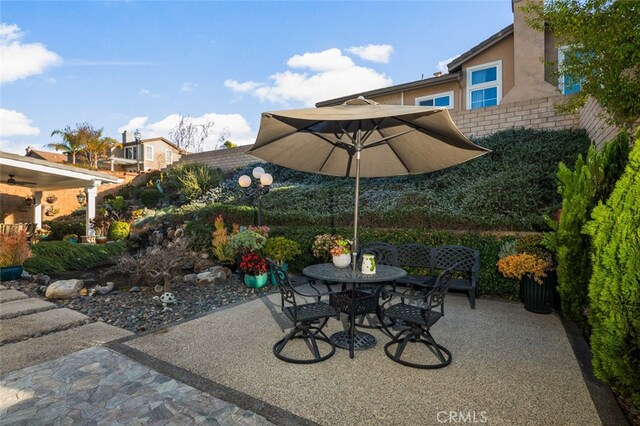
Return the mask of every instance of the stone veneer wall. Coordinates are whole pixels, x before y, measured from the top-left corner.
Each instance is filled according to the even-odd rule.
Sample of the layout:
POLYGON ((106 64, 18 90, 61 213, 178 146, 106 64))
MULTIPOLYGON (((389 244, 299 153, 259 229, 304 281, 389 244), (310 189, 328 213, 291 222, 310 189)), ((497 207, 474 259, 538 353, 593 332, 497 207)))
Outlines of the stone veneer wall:
POLYGON ((197 163, 206 164, 212 167, 216 167, 221 169, 224 171, 229 171, 241 166, 243 166, 250 163, 262 161, 258 158, 245 153, 252 147, 249 145, 232 148, 228 148, 185 155, 181 158, 179 163, 197 163))
POLYGON ((523 101, 475 110, 457 111, 451 111, 452 119, 463 134, 469 137, 480 137, 489 135, 501 130, 515 128, 554 129, 554 130, 576 128, 580 127, 580 119, 578 115, 565 114, 559 115, 554 111, 554 106, 563 100, 565 96, 556 96, 523 101))

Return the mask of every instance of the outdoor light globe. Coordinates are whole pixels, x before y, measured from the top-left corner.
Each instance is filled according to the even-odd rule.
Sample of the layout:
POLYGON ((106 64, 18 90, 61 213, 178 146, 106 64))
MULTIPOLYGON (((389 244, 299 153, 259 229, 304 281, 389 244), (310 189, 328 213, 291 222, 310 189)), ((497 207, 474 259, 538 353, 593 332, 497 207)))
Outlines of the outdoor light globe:
POLYGON ((248 188, 251 184, 251 178, 247 175, 242 175, 238 180, 239 185, 243 188, 248 188))
POLYGON ((273 183, 273 179, 272 175, 268 173, 265 173, 260 176, 260 181, 263 186, 269 186, 273 183))
POLYGON ((137 128, 135 132, 134 131, 134 136, 135 140, 139 142, 141 139, 141 134, 137 128))
POLYGON ((254 178, 259 179, 265 172, 265 170, 261 167, 257 167, 253 169, 252 173, 254 177, 254 178))

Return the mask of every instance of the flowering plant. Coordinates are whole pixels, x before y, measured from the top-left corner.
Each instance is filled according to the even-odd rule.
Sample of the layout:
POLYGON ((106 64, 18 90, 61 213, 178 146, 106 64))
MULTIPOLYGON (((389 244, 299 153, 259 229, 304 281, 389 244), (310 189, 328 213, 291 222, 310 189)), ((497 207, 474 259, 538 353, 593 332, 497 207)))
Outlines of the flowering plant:
POLYGON ((537 284, 542 285, 544 283, 543 279, 546 275, 546 271, 550 270, 552 266, 551 262, 538 256, 527 253, 518 253, 520 254, 509 255, 504 257, 498 261, 497 266, 502 275, 508 278, 520 279, 524 276, 527 275, 534 279, 537 284))
POLYGON ((338 256, 344 254, 349 254, 351 249, 351 243, 350 241, 345 239, 340 238, 335 240, 333 246, 330 251, 331 256, 338 256))
POLYGON ((35 235, 38 236, 46 236, 50 235, 51 231, 51 230, 50 226, 45 224, 42 228, 37 228, 35 231, 35 235))
POLYGON ((242 256, 240 267, 247 274, 256 276, 261 275, 267 272, 267 265, 265 259, 254 252, 250 252, 242 256))
POLYGON ((335 244, 335 240, 342 240, 342 236, 338 235, 328 234, 322 234, 316 236, 312 245, 312 250, 313 256, 319 259, 326 261, 330 260, 331 254, 331 250, 335 244))
POLYGON ((246 229, 250 230, 266 238, 268 238, 269 233, 271 229, 267 226, 248 226, 246 229))
POLYGON ((222 215, 216 215, 214 222, 214 229, 212 236, 212 244, 214 255, 221 261, 226 261, 233 260, 234 253, 229 246, 229 242, 232 236, 238 233, 238 226, 233 223, 233 230, 230 235, 225 225, 224 220, 222 215))

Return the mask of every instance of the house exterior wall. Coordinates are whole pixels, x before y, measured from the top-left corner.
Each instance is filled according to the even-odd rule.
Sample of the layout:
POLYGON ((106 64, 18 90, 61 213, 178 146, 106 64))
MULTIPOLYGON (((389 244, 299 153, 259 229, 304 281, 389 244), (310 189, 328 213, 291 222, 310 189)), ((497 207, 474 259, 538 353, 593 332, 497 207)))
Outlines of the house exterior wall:
MULTIPOLYGON (((459 109, 461 100, 460 93, 460 83, 453 81, 455 82, 448 82, 434 86, 414 89, 404 92, 404 105, 415 105, 416 101, 416 98, 452 91, 454 92, 453 109, 455 110, 459 109)), ((385 103, 387 102, 382 102, 378 99, 374 99, 380 103, 385 103)))
POLYGON ((143 148, 142 158, 144 163, 144 170, 161 170, 169 165, 166 160, 166 150, 170 150, 173 154, 173 164, 179 161, 181 157, 180 152, 176 149, 167 144, 161 140, 153 140, 149 141, 145 141, 141 144, 143 148), (149 146, 153 148, 153 158, 146 158, 146 151, 149 146))

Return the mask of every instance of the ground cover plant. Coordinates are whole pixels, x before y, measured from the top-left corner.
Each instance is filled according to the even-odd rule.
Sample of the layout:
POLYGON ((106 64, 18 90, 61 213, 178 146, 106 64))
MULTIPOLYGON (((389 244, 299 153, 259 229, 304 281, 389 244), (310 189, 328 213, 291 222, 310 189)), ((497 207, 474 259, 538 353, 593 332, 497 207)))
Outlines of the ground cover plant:
MULTIPOLYGON (((362 227, 384 227, 484 230, 516 230, 533 231, 547 229, 542 215, 550 214, 561 206, 561 198, 556 190, 556 166, 560 160, 572 165, 578 153, 585 153, 590 143, 585 131, 543 131, 526 129, 504 131, 475 141, 493 152, 473 161, 431 174, 385 178, 362 179, 360 200, 362 227)), ((262 198, 264 222, 273 225, 297 225, 347 226, 353 219, 354 179, 331 177, 294 171, 269 164, 264 165, 275 178, 275 186, 262 198)), ((191 207, 193 215, 199 209, 220 209, 211 205, 240 205, 251 204, 237 186, 238 175, 249 173, 255 163, 241 170, 217 189, 210 192, 191 207)), ((233 218, 237 223, 247 223, 233 218)))
POLYGON ((38 243, 31 246, 34 256, 24 262, 24 268, 31 273, 43 273, 48 274, 76 270, 84 270, 92 268, 125 251, 127 247, 126 241, 123 240, 113 243, 98 245, 72 244, 66 241, 54 241, 38 243))

